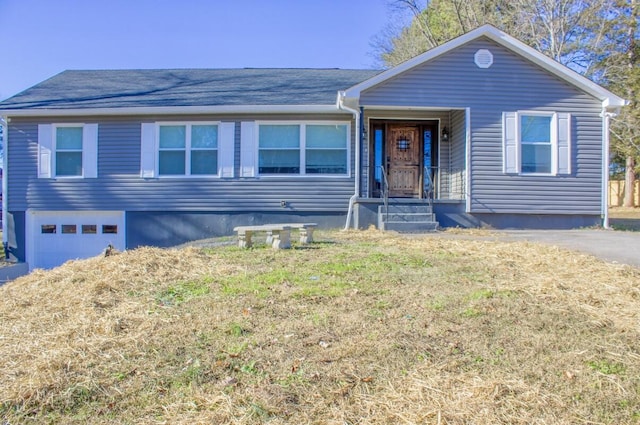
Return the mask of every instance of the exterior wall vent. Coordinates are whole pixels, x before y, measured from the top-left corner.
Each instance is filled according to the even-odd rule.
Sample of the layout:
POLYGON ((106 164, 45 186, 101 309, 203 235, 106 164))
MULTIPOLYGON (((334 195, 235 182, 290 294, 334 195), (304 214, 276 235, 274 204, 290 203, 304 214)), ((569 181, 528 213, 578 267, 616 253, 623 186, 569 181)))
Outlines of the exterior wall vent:
POLYGON ((486 49, 479 49, 474 56, 474 61, 476 65, 480 68, 490 68, 493 63, 493 56, 491 52, 486 49))

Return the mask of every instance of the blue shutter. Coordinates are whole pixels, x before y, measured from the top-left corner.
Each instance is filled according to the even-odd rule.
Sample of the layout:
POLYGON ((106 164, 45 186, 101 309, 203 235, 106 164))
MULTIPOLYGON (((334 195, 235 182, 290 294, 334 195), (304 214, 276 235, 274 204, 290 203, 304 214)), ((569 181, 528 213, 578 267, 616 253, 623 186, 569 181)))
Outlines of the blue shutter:
POLYGON ((517 112, 503 112, 503 173, 514 174, 519 173, 518 158, 517 122, 517 112))
POLYGON ((557 142, 558 156, 558 174, 571 174, 571 116, 567 113, 558 113, 558 138, 557 142))
POLYGON ((53 126, 50 124, 40 124, 38 127, 38 178, 51 178, 52 176, 51 169, 52 171, 52 157, 53 135, 53 126))
POLYGON ((97 178, 98 158, 98 124, 85 124, 83 127, 83 145, 82 149, 83 175, 84 178, 97 178))
POLYGON ((141 128, 141 178, 154 178, 156 175, 156 123, 142 123, 141 128))

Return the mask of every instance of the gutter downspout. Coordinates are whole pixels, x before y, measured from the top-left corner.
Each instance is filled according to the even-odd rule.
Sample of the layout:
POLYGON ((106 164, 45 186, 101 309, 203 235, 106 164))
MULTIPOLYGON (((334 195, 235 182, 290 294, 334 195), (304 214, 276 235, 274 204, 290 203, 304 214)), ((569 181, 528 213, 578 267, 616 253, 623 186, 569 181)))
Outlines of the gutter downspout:
POLYGON ((2 181, 2 241, 6 258, 8 254, 8 213, 7 215, 8 209, 8 138, 9 128, 8 124, 9 118, 5 116, 0 116, 0 124, 3 128, 3 137, 2 144, 3 148, 2 181))
POLYGON ((348 107, 344 105, 345 92, 341 90, 338 94, 337 107, 339 109, 347 111, 353 114, 355 122, 355 177, 354 192, 349 201, 348 211, 345 226, 343 230, 348 230, 349 228, 353 212, 354 204, 360 193, 360 142, 361 136, 360 131, 360 114, 358 110, 348 107))
POLYGON ((617 113, 611 112, 607 112, 606 107, 603 106, 601 115, 603 123, 602 132, 603 148, 602 189, 602 209, 601 213, 602 219, 602 225, 604 229, 610 229, 608 205, 609 199, 609 170, 610 164, 609 160, 610 156, 609 149, 610 151, 610 136, 609 127, 611 118, 617 115, 617 113))

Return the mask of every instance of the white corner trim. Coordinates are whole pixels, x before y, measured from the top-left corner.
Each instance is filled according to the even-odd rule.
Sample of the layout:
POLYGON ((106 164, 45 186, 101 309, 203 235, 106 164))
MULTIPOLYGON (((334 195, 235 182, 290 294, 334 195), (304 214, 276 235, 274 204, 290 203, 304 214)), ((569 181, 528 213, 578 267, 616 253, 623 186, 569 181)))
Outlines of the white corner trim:
POLYGON ((466 162, 465 167, 466 171, 465 180, 466 185, 465 204, 465 213, 471 213, 472 198, 471 187, 472 178, 471 177, 472 170, 471 155, 471 110, 468 106, 465 111, 465 160, 466 162))

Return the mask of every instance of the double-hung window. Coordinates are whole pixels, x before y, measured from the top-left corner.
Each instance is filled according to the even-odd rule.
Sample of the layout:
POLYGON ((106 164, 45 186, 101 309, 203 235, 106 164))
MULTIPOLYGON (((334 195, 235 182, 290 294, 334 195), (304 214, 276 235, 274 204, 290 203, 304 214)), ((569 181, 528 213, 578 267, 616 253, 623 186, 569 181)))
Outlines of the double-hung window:
POLYGON ((39 124, 38 129, 38 178, 97 178, 98 129, 98 124, 39 124))
POLYGON ((83 126, 57 126, 55 129, 55 175, 62 177, 81 177, 83 168, 82 154, 83 148, 83 126))
POLYGON ((214 124, 160 124, 158 130, 158 171, 160 176, 218 175, 218 126, 214 124))
POLYGON ((229 178, 234 177, 235 157, 235 122, 150 122, 141 124, 141 177, 145 179, 163 177, 184 177, 229 178))
POLYGON ((258 125, 258 172, 263 175, 288 175, 292 174, 303 175, 348 175, 348 169, 349 123, 262 123, 258 125))
POLYGON ((259 174, 299 174, 301 170, 301 148, 300 125, 284 125, 267 124, 259 126, 259 174))
POLYGON ((521 114, 519 118, 520 122, 521 164, 521 173, 551 173, 552 167, 552 116, 546 115, 533 115, 521 114))
POLYGON ((305 159, 306 157, 305 172, 308 174, 347 174, 347 150, 348 130, 347 125, 317 125, 306 125, 306 146, 305 159))
POLYGON ((571 173, 571 119, 570 114, 542 111, 503 112, 503 150, 504 172, 510 174, 533 175, 558 175, 571 173))

